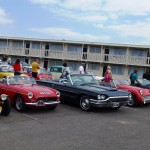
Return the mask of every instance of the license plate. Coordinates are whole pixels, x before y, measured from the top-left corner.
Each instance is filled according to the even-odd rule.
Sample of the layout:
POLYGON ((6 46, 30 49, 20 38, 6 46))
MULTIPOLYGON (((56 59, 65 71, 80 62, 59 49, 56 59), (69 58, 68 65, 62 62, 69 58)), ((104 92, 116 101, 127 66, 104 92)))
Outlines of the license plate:
POLYGON ((112 107, 119 107, 120 103, 118 102, 112 102, 112 107))
POLYGON ((2 111, 2 107, 0 105, 0 114, 2 111))
POLYGON ((45 106, 45 105, 44 101, 41 100, 37 102, 36 105, 37 106, 45 106))

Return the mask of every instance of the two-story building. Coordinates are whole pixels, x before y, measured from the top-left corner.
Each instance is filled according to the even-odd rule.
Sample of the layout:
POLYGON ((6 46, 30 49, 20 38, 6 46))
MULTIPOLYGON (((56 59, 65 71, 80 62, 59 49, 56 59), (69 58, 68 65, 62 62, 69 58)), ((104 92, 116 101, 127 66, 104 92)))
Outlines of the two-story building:
POLYGON ((73 67, 74 70, 78 70, 78 68, 81 64, 81 62, 86 62, 86 71, 91 71, 99 76, 103 75, 108 65, 110 66, 113 74, 113 78, 129 78, 129 76, 134 69, 138 69, 139 76, 142 76, 144 72, 148 69, 149 71, 150 61, 150 46, 142 45, 120 44, 105 43, 76 41, 60 40, 39 39, 29 38, 24 38, 4 37, 0 37, 0 59, 5 55, 9 55, 14 63, 17 58, 31 64, 36 56, 37 57, 40 58, 40 65, 48 69, 54 65, 62 65, 63 62, 67 62, 69 66, 73 67))

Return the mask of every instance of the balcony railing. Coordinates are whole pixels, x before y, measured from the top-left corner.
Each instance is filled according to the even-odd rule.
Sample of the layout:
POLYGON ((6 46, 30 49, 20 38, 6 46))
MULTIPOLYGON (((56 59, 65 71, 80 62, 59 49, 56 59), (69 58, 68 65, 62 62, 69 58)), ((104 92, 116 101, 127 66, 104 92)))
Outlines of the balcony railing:
POLYGON ((0 50, 0 54, 10 55, 23 56, 27 56, 45 58, 61 59, 72 60, 84 61, 97 62, 101 62, 117 64, 132 65, 145 66, 149 66, 150 64, 150 57, 137 57, 121 55, 116 55, 97 53, 88 53, 90 52, 85 53, 79 52, 81 53, 73 52, 61 51, 43 50, 24 48, 2 47, 1 45, 0 50))

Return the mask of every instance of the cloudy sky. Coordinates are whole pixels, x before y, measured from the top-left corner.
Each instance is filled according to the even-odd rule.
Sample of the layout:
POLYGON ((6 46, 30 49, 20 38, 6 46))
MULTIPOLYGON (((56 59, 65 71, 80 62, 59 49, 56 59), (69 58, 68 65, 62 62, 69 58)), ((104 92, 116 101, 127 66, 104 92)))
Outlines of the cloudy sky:
POLYGON ((141 44, 150 45, 150 0, 85 0, 0 0, 0 36, 21 37, 25 37, 45 39, 54 39, 61 40, 61 39, 77 41, 104 42, 106 43, 135 44, 141 44))

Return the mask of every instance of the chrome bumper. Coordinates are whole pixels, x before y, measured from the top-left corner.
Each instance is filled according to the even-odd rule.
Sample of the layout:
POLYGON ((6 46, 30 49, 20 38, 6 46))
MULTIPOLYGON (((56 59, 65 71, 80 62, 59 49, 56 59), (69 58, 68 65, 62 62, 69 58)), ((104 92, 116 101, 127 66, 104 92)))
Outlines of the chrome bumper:
POLYGON ((150 103, 150 96, 143 96, 142 99, 143 99, 143 103, 146 104, 150 103))
POLYGON ((128 97, 129 96, 122 96, 118 97, 110 97, 104 100, 98 100, 90 99, 91 104, 95 106, 96 107, 118 107, 120 105, 125 105, 127 103, 128 97))
POLYGON ((43 102, 42 104, 37 102, 31 103, 33 102, 27 103, 25 103, 26 105, 31 106, 38 106, 36 107, 41 106, 55 105, 60 103, 60 101, 53 101, 51 102, 43 102))

